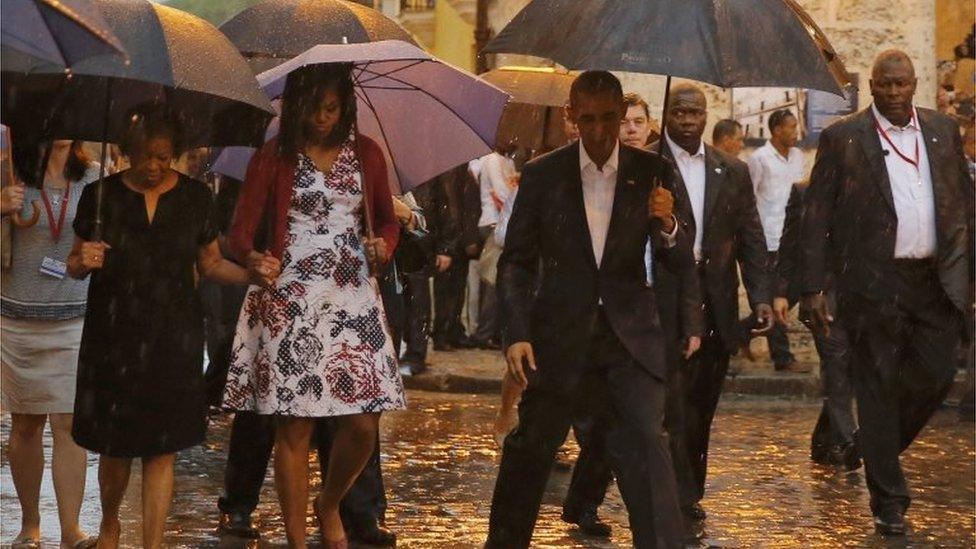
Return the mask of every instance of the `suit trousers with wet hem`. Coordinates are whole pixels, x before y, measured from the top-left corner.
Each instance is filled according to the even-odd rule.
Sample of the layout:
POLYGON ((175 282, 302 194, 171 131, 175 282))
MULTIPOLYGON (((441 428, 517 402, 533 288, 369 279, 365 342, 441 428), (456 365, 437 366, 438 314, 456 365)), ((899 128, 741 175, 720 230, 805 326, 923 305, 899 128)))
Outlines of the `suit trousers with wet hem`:
POLYGON ((405 308, 405 325, 403 336, 405 349, 402 355, 402 362, 412 362, 421 367, 425 364, 427 355, 430 330, 431 311, 430 288, 430 276, 425 270, 413 273, 406 274, 403 278, 405 282, 404 296, 405 308))
POLYGON ((854 386, 860 426, 859 439, 871 501, 872 512, 876 515, 892 507, 903 512, 909 507, 910 499, 907 484, 898 456, 909 446, 942 403, 952 385, 956 370, 956 353, 962 337, 962 316, 943 292, 934 262, 923 260, 896 260, 896 276, 888 282, 894 297, 881 301, 871 300, 855 294, 839 295, 839 312, 850 334, 853 357, 854 386))
POLYGON ((592 417, 596 423, 594 429, 607 429, 607 452, 628 512, 635 547, 665 549, 681 547, 682 524, 667 437, 663 424, 665 399, 665 383, 651 375, 635 361, 614 333, 608 322, 601 314, 592 332, 588 368, 571 388, 547 386, 543 377, 526 390, 519 405, 519 425, 506 439, 492 503, 487 547, 511 549, 529 547, 555 454, 565 438, 573 418, 579 415, 592 417))
POLYGON ((852 377, 852 355, 848 333, 838 317, 831 325, 828 337, 814 335, 814 341, 820 360, 820 371, 822 388, 824 396, 821 413, 812 436, 812 448, 825 448, 836 445, 846 445, 854 442, 854 434, 857 429, 857 423, 854 413, 854 393, 852 377))
POLYGON ((701 348, 687 361, 682 361, 681 367, 674 370, 669 377, 666 427, 671 439, 671 448, 682 509, 698 503, 704 496, 711 428, 729 365, 730 355, 724 343, 713 328, 702 339, 701 348))
MULTIPOLYGON (((224 478, 224 495, 218 499, 218 507, 221 512, 251 515, 257 506, 272 452, 274 447, 277 418, 271 415, 261 415, 251 412, 237 412, 232 425, 224 478)), ((346 521, 363 521, 370 518, 383 521, 386 509, 386 501, 380 465, 380 451, 378 441, 373 454, 362 472, 341 502, 340 511, 346 521)), ((316 445, 322 470, 327 466, 335 422, 329 418, 316 419, 315 439, 311 442, 316 445)))

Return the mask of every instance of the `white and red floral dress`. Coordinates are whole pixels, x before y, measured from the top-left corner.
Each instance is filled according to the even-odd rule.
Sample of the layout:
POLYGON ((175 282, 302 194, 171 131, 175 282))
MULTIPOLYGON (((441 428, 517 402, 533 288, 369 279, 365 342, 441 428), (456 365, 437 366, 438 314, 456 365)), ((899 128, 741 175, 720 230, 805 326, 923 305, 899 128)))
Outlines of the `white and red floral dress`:
POLYGON ((223 402, 224 408, 298 417, 325 417, 405 409, 404 389, 376 281, 370 277, 361 238, 363 190, 359 165, 351 138, 343 146, 328 175, 318 170, 307 156, 299 155, 288 218, 288 230, 280 275, 273 288, 250 287, 237 326, 223 402))

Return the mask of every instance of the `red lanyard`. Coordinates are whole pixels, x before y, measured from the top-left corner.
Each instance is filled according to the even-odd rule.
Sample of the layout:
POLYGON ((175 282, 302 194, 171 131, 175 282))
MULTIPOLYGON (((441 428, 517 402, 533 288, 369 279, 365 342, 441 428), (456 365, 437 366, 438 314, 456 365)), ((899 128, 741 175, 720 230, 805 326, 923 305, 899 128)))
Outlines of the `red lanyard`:
POLYGON ((60 212, 57 222, 55 222, 52 208, 45 189, 42 186, 41 194, 49 221, 49 227, 53 241, 58 241, 60 237, 64 223, 68 206, 70 191, 70 181, 68 181, 63 195, 60 212))
MULTIPOLYGON (((920 147, 917 133, 915 136, 915 158, 914 160, 910 158, 905 154, 895 145, 886 131, 882 127, 876 116, 874 116, 874 120, 876 128, 879 133, 885 140, 891 148, 901 159, 910 164, 918 171, 920 171, 920 147)), ((912 119, 913 123, 915 120, 915 115, 913 111, 912 119)))

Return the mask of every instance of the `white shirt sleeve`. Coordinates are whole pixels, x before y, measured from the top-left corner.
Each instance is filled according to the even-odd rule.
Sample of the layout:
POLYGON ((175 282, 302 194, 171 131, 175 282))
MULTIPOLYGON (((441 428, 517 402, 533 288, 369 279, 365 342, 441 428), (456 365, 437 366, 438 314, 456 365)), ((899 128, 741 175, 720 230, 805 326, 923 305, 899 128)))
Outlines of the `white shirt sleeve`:
POLYGON ((759 187, 763 176, 763 165, 760 156, 760 150, 756 151, 748 157, 747 162, 749 172, 755 193, 758 195, 759 191, 759 187))

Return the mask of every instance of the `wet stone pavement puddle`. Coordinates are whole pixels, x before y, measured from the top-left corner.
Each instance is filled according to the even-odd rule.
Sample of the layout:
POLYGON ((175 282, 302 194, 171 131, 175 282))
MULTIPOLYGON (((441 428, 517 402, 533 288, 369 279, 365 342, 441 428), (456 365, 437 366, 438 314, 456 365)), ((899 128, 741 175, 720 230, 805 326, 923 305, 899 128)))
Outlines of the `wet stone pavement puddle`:
MULTIPOLYGON (((809 436, 819 411, 817 404, 782 401, 728 399, 721 404, 713 433, 709 485, 704 505, 709 514, 706 542, 713 547, 974 547, 974 424, 959 422, 953 410, 940 411, 903 458, 914 499, 908 515, 910 534, 906 541, 886 541, 873 534, 863 473, 842 474, 809 462, 809 436)), ((382 425, 384 472, 390 504, 387 523, 399 533, 401 547, 478 547, 484 540, 498 457, 490 432, 498 397, 411 391, 409 411, 386 415, 382 425)), ((177 462, 175 496, 166 536, 166 547, 247 547, 240 541, 215 536, 216 501, 221 489, 230 417, 213 415, 207 444, 182 453, 177 462)), ((579 536, 559 519, 561 501, 571 476, 566 463, 554 467, 537 526, 533 547, 629 547, 630 541, 624 507, 615 486, 600 512, 615 530, 610 541, 596 542, 579 536)), ((269 472, 255 518, 264 535, 259 547, 285 547, 282 525, 269 472)), ((4 447, 0 473, 2 541, 8 542, 19 530, 20 515, 4 447)), ((123 546, 139 546, 139 487, 137 465, 123 508, 123 546)), ((45 475, 41 502, 45 545, 57 547, 57 517, 49 471, 45 475)), ((82 526, 94 534, 99 520, 96 459, 91 457, 82 526)), ((7 414, 1 424, 4 443, 9 435, 10 420, 7 414)), ((574 446, 559 459, 568 463, 576 457, 574 446)), ((318 540, 310 513, 309 531, 313 544, 318 540)), ((313 453, 310 457, 318 487, 317 461, 313 453)), ((50 436, 45 450, 50 461, 50 436)))

